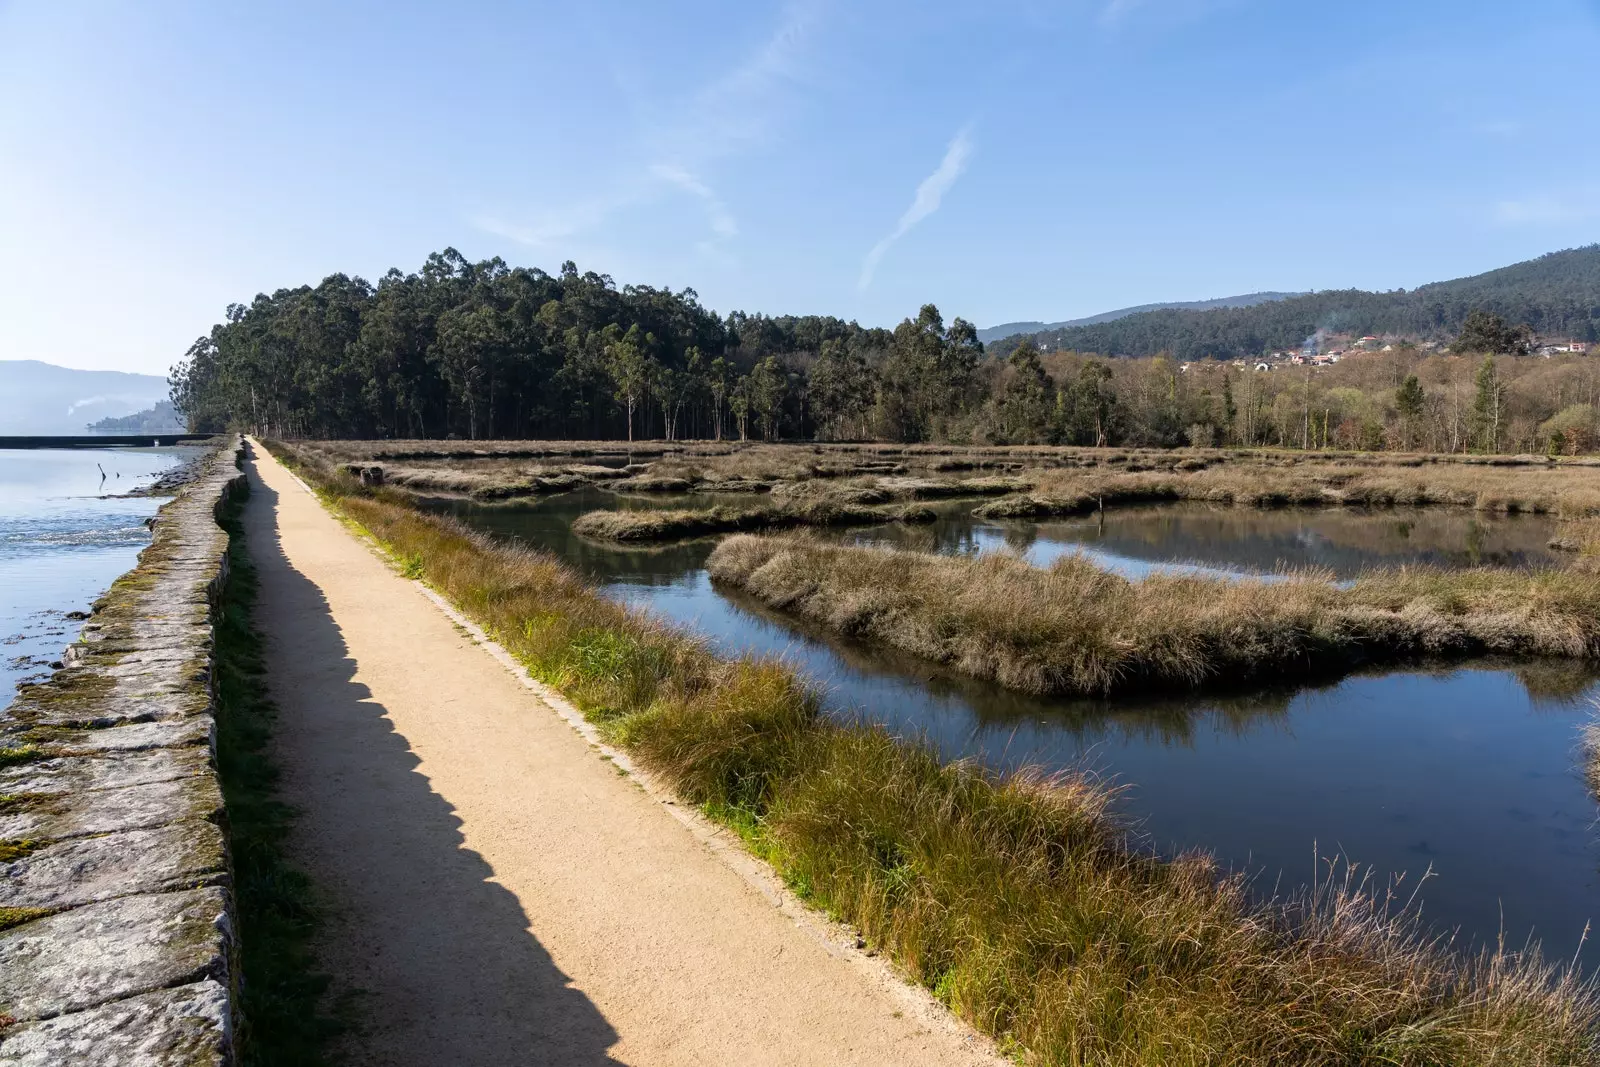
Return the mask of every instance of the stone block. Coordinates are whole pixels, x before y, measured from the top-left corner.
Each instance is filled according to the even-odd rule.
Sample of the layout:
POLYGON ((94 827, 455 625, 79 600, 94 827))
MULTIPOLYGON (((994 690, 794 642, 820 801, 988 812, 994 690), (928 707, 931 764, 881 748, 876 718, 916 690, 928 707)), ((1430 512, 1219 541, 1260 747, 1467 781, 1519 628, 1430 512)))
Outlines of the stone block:
POLYGON ((15 810, 0 815, 0 840, 54 840, 161 826, 184 819, 218 820, 224 806, 216 777, 202 775, 120 789, 85 793, 24 796, 15 810))
POLYGON ((0 1012, 22 1022, 84 1010, 151 991, 210 978, 226 981, 232 927, 224 889, 210 887, 183 892, 124 897, 37 919, 0 933, 0 1012))
POLYGON ((50 743, 77 752, 128 752, 152 749, 211 745, 214 722, 208 717, 198 716, 175 720, 143 722, 107 728, 87 729, 55 734, 50 737, 50 743))
POLYGON ((0 864, 0 907, 66 909, 123 896, 164 892, 225 883, 228 877, 226 847, 221 830, 211 822, 189 819, 150 829, 131 830, 97 836, 71 838, 43 846, 10 863, 0 864))
POLYGON ((209 752, 191 747, 108 753, 88 756, 70 756, 37 760, 0 770, 0 794, 53 794, 124 788, 210 772, 209 752))
POLYGON ((218 1067, 231 1061, 231 1024, 228 991, 216 981, 207 980, 170 989, 163 989, 82 1011, 0 1030, 0 1064, 4 1067, 58 1067, 69 1064, 85 1067, 218 1067))

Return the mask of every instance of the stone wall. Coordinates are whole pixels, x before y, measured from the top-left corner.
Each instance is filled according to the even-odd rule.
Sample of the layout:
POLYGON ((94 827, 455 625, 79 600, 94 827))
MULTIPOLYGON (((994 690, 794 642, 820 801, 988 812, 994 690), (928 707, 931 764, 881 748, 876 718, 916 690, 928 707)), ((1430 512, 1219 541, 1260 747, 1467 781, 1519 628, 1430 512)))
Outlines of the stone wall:
POLYGON ((228 536, 215 522, 217 510, 244 481, 235 465, 241 444, 235 438, 213 455, 153 522, 153 539, 136 567, 108 590, 50 681, 27 687, 0 717, 0 1064, 211 1065, 233 1062, 235 968, 232 897, 220 789, 214 765, 213 614, 226 573, 228 536))

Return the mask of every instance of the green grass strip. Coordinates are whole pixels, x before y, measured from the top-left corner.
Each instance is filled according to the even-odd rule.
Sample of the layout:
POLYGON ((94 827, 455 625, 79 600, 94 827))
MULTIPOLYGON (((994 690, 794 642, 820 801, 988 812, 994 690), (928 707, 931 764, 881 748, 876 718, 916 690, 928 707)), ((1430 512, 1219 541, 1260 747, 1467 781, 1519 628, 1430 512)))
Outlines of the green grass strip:
POLYGON ((220 520, 230 536, 228 577, 222 593, 215 646, 218 691, 217 760, 225 802, 241 941, 240 1058, 244 1065, 319 1065, 327 1063, 328 1044, 341 1025, 322 1009, 328 978, 319 972, 309 946, 321 919, 309 878, 286 861, 285 848, 294 813, 277 795, 278 773, 268 748, 276 712, 267 694, 260 639, 250 616, 258 593, 258 577, 244 541, 242 494, 226 504, 220 520))

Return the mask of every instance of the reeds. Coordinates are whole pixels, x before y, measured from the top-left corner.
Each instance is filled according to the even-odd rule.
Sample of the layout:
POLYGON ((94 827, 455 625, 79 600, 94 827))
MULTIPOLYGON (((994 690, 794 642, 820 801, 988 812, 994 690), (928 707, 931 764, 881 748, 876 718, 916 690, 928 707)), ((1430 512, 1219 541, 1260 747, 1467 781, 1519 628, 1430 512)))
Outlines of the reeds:
POLYGON ((992 775, 969 764, 942 764, 930 750, 869 726, 841 724, 820 715, 817 700, 787 668, 769 661, 719 658, 699 641, 601 597, 552 557, 495 543, 450 520, 417 512, 396 499, 326 475, 321 484, 338 507, 495 636, 537 677, 559 689, 682 797, 737 830, 805 899, 852 924, 904 971, 1025 1063, 1069 1065, 1325 1065, 1568 1064, 1600 1062, 1594 988, 1528 954, 1494 953, 1468 959, 1445 951, 1356 887, 1338 887, 1270 905, 1252 904, 1238 878, 1222 878, 1204 856, 1162 861, 1142 852, 1107 812, 1107 793, 1079 776, 992 775))
POLYGON ((718 506, 706 509, 676 509, 597 510, 580 515, 571 525, 574 532, 590 538, 628 543, 657 542, 741 531, 882 524, 902 519, 902 509, 866 506, 819 499, 798 501, 779 506, 732 507, 718 506))
POLYGON ((1020 691, 1053 695, 1110 695, 1136 690, 1196 690, 1341 672, 1409 658, 1487 655, 1591 657, 1600 652, 1600 570, 1588 567, 1528 572, 1486 568, 1458 571, 1412 568, 1370 573, 1344 589, 1320 576, 1292 576, 1272 582, 1158 575, 1132 582, 1073 554, 1045 569, 1012 556, 948 557, 874 547, 827 545, 799 538, 738 536, 720 543, 706 563, 713 579, 737 587, 766 604, 850 636, 876 641, 1020 691))
POLYGON ((541 494, 625 477, 617 487, 642 492, 727 491, 835 495, 840 502, 869 504, 953 496, 1013 494, 984 505, 979 513, 996 519, 1075 514, 1103 506, 1186 500, 1238 506, 1468 507, 1491 513, 1547 513, 1571 520, 1600 515, 1600 465, 1588 458, 1552 461, 1542 457, 1293 452, 1213 449, 1181 451, 1032 447, 893 446, 589 442, 316 442, 296 447, 332 463, 383 463, 387 481, 420 492, 454 492, 490 499, 541 494), (600 453, 626 469, 598 467, 584 461, 600 453), (949 472, 980 470, 1001 473, 958 479, 949 472))
POLYGON ((1113 473, 1103 469, 1030 471, 1033 491, 980 505, 975 514, 989 518, 1023 518, 1080 514, 1103 507, 1182 501, 1253 507, 1463 507, 1496 514, 1551 514, 1574 519, 1600 514, 1600 472, 1589 466, 1495 466, 1457 462, 1428 463, 1410 467, 1387 463, 1332 462, 1308 458, 1293 462, 1241 461, 1129 473, 1113 473))

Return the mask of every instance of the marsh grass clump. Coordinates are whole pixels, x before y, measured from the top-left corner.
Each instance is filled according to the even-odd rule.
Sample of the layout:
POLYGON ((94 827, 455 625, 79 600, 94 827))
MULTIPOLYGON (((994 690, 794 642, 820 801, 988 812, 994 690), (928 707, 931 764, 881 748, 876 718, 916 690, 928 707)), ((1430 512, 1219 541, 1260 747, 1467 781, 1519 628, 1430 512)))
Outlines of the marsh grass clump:
POLYGON ((595 539, 623 542, 654 542, 744 531, 781 529, 807 526, 820 527, 880 524, 897 520, 899 513, 886 509, 821 499, 804 498, 773 506, 736 507, 718 506, 706 509, 592 511, 573 521, 572 532, 595 539))
POLYGON ((1600 801, 1600 710, 1585 726, 1582 732, 1582 746, 1585 781, 1595 798, 1600 801))
POLYGON ((1244 507, 1463 507, 1494 514, 1551 514, 1572 520, 1600 514, 1600 473, 1588 465, 1552 465, 1521 462, 1495 466, 1466 460, 1484 457, 1332 457, 1315 454, 1282 455, 1247 453, 1244 458, 1217 456, 1150 462, 1148 457, 1119 462, 1111 455, 1090 466, 1064 466, 1027 472, 1032 489, 982 505, 975 513, 988 518, 1027 518, 1081 514, 1099 508, 1164 502, 1189 501, 1244 507))
POLYGON ((1527 952, 1456 956, 1386 910, 1357 886, 1269 904, 1253 903, 1242 880, 1222 876, 1204 855, 1163 860, 1147 852, 1109 812, 1111 793, 1082 775, 993 774, 969 763, 943 763, 931 749, 874 727, 822 716, 817 697, 786 666, 767 660, 718 657, 698 640, 596 594, 568 567, 547 555, 495 542, 447 518, 420 513, 386 494, 333 479, 321 483, 327 498, 395 555, 423 559, 423 578, 504 644, 535 676, 558 689, 682 798, 729 825, 806 900, 853 926, 903 971, 1025 1063, 1057 1065, 1464 1065, 1600 1063, 1600 1010, 1593 987, 1527 952))
POLYGON ((947 482, 902 478, 841 480, 780 483, 772 488, 773 503, 750 506, 716 506, 700 509, 654 509, 598 510, 581 515, 572 525, 573 532, 593 539, 630 543, 656 542, 730 533, 880 524, 894 522, 915 524, 936 521, 937 514, 925 506, 914 503, 890 506, 898 502, 1011 492, 1021 484, 1014 479, 971 479, 947 482))
POLYGON ((831 497, 841 503, 870 505, 965 496, 1004 496, 984 506, 983 514, 993 518, 1064 516, 1104 507, 1184 500, 1244 507, 1463 507, 1496 514, 1550 514, 1571 520, 1600 515, 1600 462, 1580 457, 1437 455, 1257 449, 1192 449, 915 445, 774 444, 752 442, 627 444, 622 442, 390 442, 312 442, 297 446, 303 457, 331 467, 382 463, 385 483, 413 493, 463 495, 487 504, 597 484, 636 492, 731 491, 831 497), (600 455, 623 466, 604 466, 591 460, 600 455))
POLYGON ((714 580, 736 586, 766 604, 849 636, 875 641, 1035 695, 1105 695, 1138 690, 1190 690, 1295 676, 1326 675, 1404 658, 1485 655, 1592 657, 1600 653, 1600 569, 1519 572, 1490 568, 1456 571, 1415 568, 1369 573, 1345 589, 1318 575, 1300 575, 1273 582, 1158 575, 1132 582, 1074 554, 1039 569, 1012 555, 950 557, 875 547, 837 546, 794 538, 739 536, 720 543, 706 563, 714 580))

